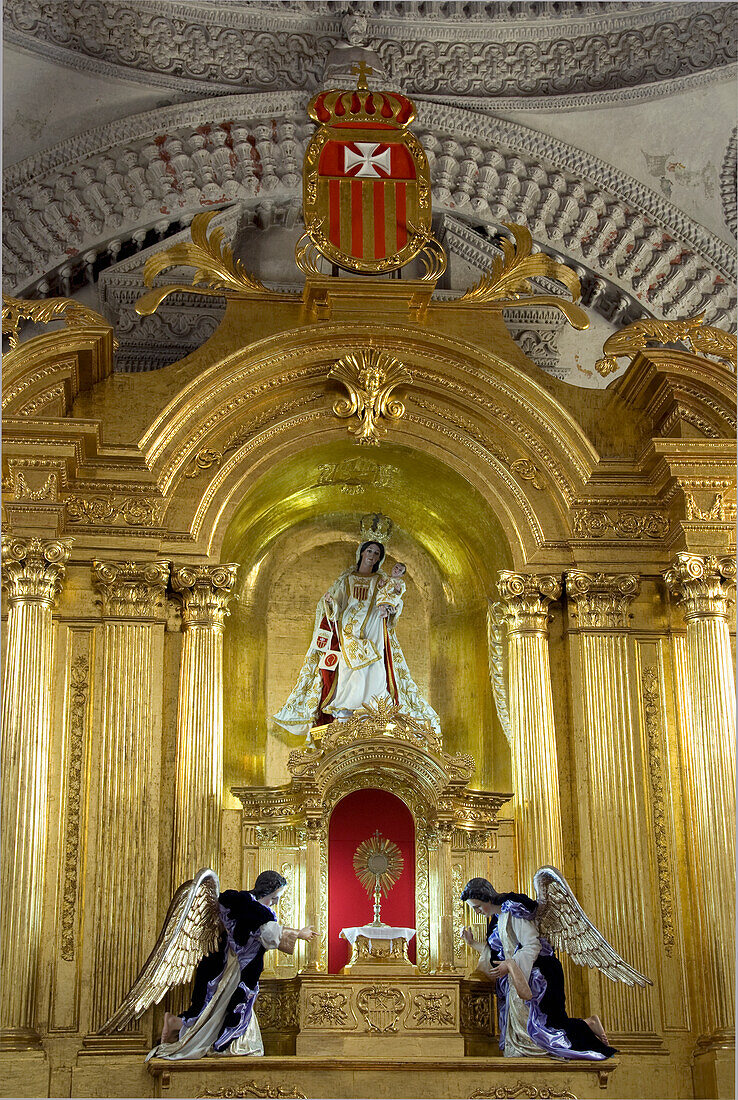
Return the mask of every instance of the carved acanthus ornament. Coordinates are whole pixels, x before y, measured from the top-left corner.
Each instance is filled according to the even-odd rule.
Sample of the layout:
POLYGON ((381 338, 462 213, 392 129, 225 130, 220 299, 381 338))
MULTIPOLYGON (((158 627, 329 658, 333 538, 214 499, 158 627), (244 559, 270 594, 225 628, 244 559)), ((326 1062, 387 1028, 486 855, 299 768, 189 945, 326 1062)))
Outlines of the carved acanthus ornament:
POLYGON ((409 385, 412 381, 412 374, 404 365, 388 353, 372 348, 367 348, 344 356, 328 371, 328 378, 336 380, 346 388, 348 396, 337 400, 332 407, 335 415, 341 418, 358 417, 358 424, 349 428, 349 432, 355 436, 357 443, 377 445, 385 431, 377 422, 381 419, 391 423, 401 419, 405 413, 405 406, 403 402, 391 396, 393 390, 400 385, 409 385))
POLYGON ((40 603, 51 608, 60 594, 65 574, 65 566, 70 556, 73 539, 54 539, 46 540, 35 537, 2 536, 2 586, 7 592, 10 603, 40 603))
POLYGON ((92 564, 93 580, 101 594, 102 612, 104 618, 132 618, 149 619, 159 617, 162 611, 166 586, 169 578, 170 562, 162 560, 148 563, 100 561, 96 560, 92 564))
POLYGON ((504 638, 504 629, 506 621, 505 611, 502 603, 489 601, 487 615, 489 672, 497 713, 506 739, 510 744, 512 736, 508 704, 508 695, 505 671, 504 638))
POLYGON ((531 575, 504 570, 500 572, 498 588, 503 604, 509 634, 537 633, 547 635, 548 627, 549 604, 559 599, 561 594, 561 583, 559 577, 554 575, 531 575))
POLYGON ((576 304, 582 295, 579 276, 569 267, 542 253, 532 254, 532 237, 527 227, 505 222, 504 227, 513 237, 512 243, 505 238, 501 240, 502 257, 495 261, 489 271, 484 273, 477 284, 465 292, 454 304, 484 305, 497 309, 504 309, 516 304, 550 306, 560 310, 575 329, 586 329, 590 323, 583 310, 576 304), (534 295, 530 279, 543 278, 561 283, 571 295, 571 301, 551 295, 534 295))
POLYGON ((682 608, 686 621, 711 618, 728 618, 729 608, 735 597, 736 571, 736 562, 733 556, 704 556, 683 552, 677 555, 674 562, 663 574, 671 595, 682 608))
POLYGON ((684 344, 690 352, 714 357, 731 366, 735 371, 738 355, 738 345, 735 336, 720 329, 703 324, 704 311, 693 317, 682 321, 670 321, 651 319, 637 321, 609 337, 603 347, 604 356, 596 361, 595 368, 603 378, 619 369, 618 357, 631 356, 648 347, 668 346, 677 343, 684 344))
POLYGON ((640 592, 640 578, 633 574, 621 574, 589 573, 573 570, 566 573, 566 593, 575 603, 579 625, 583 627, 623 630, 627 628, 630 603, 640 592))
POLYGON ((227 292, 241 295, 267 292, 265 286, 244 268, 240 260, 234 260, 231 248, 224 240, 224 228, 216 227, 208 238, 207 227, 218 211, 208 211, 195 215, 191 225, 191 242, 183 243, 161 250, 149 258, 144 266, 143 281, 146 286, 152 286, 157 275, 171 267, 196 267, 191 286, 180 284, 171 284, 144 294, 136 305, 136 312, 143 317, 153 314, 164 299, 172 293, 183 292, 212 296, 215 292, 227 292))
POLYGON ((171 587, 181 596, 183 608, 182 617, 185 629, 200 626, 217 628, 222 630, 226 616, 230 613, 228 606, 233 594, 238 565, 233 563, 211 567, 203 565, 190 565, 172 568, 171 587))
MULTIPOLYGON (((19 332, 22 321, 30 321, 36 324, 47 324, 53 321, 63 319, 67 327, 81 327, 87 325, 102 326, 109 330, 112 326, 100 313, 72 299, 65 298, 21 299, 2 294, 2 335, 8 336, 10 348, 17 348, 19 341, 19 332)), ((114 348, 118 347, 115 339, 114 348)))

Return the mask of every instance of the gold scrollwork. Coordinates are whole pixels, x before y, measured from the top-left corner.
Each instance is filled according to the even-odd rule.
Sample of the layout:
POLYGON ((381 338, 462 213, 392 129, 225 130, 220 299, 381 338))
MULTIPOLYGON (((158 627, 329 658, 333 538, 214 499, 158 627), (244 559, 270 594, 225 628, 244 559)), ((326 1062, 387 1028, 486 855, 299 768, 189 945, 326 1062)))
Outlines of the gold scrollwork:
POLYGON ((328 371, 328 378, 336 380, 346 388, 348 396, 337 400, 333 406, 333 412, 340 418, 358 417, 359 424, 349 427, 349 432, 355 436, 357 443, 377 445, 384 430, 376 423, 380 418, 391 422, 399 420, 405 413, 404 403, 390 394, 398 385, 409 385, 412 381, 412 374, 404 365, 388 353, 370 347, 344 356, 328 371))
MULTIPOLYGON (((53 321, 63 319, 68 327, 80 327, 86 325, 103 326, 107 329, 111 328, 110 323, 98 312, 72 299, 62 298, 50 298, 34 300, 15 298, 3 293, 2 300, 2 334, 8 336, 10 348, 17 348, 19 340, 19 332, 22 321, 30 321, 37 324, 47 324, 53 321)), ((117 347, 116 340, 113 347, 117 347)))
POLYGON ((504 227, 512 236, 513 242, 503 238, 501 242, 502 256, 494 261, 490 270, 483 274, 477 283, 452 304, 485 305, 499 310, 518 303, 524 299, 526 304, 547 305, 560 309, 572 326, 577 329, 585 329, 590 325, 587 316, 577 303, 581 296, 580 279, 571 268, 542 253, 532 254, 532 236, 526 227, 506 222, 504 227), (570 293, 571 301, 551 295, 534 295, 530 280, 536 278, 551 279, 562 284, 570 293))
POLYGON ((397 1031, 400 1017, 405 1007, 406 1000, 404 995, 400 989, 393 987, 374 985, 360 990, 357 996, 357 1006, 363 1017, 370 1031, 385 1033, 397 1031))
POLYGON ((197 1093, 198 1100, 205 1100, 205 1098, 223 1098, 223 1100, 307 1100, 306 1094, 300 1091, 296 1087, 292 1089, 252 1081, 238 1086, 224 1086, 215 1090, 204 1089, 197 1093))
POLYGON ((661 346, 682 343, 692 352, 711 356, 731 365, 735 371, 738 354, 738 345, 735 336, 720 329, 703 324, 704 312, 686 320, 671 321, 652 319, 640 320, 611 335, 603 346, 603 356, 595 362, 595 368, 600 375, 605 377, 619 369, 618 358, 629 356, 650 346, 661 346))
POLYGON ((68 497, 66 501, 67 522, 94 525, 111 524, 116 520, 123 520, 126 526, 134 527, 143 526, 153 527, 159 525, 159 511, 165 502, 139 497, 130 497, 118 502, 107 497, 84 498, 78 497, 68 497))
POLYGON ((577 1096, 567 1089, 560 1089, 550 1086, 537 1087, 531 1084, 518 1081, 514 1086, 497 1086, 489 1090, 479 1089, 470 1094, 469 1100, 507 1100, 507 1098, 525 1100, 577 1100, 577 1096))

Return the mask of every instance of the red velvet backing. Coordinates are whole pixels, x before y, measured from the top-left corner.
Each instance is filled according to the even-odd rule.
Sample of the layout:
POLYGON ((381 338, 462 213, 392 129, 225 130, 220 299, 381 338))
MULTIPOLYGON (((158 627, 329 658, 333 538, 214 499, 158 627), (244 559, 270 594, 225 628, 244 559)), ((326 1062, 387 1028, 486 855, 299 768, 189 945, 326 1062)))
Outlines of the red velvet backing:
MULTIPOLYGON (((378 828, 381 835, 394 842, 400 849, 404 862, 402 874, 390 893, 382 899, 381 919, 385 924, 415 928, 415 863, 414 824, 410 811, 401 799, 387 791, 366 788, 347 795, 334 809, 329 826, 328 907, 328 970, 336 974, 349 960, 349 944, 338 936, 342 928, 372 923, 373 917, 373 900, 359 881, 353 867, 353 856, 360 843, 370 838, 378 828)), ((415 939, 409 945, 409 957, 415 962, 415 939)))

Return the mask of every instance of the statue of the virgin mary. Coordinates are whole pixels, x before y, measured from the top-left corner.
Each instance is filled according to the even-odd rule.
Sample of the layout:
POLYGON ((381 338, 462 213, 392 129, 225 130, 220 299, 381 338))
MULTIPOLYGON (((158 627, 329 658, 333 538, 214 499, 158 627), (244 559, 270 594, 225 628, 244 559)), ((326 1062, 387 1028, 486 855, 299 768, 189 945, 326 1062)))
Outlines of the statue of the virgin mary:
POLYGON ((314 726, 347 718, 366 703, 388 698, 404 713, 422 721, 428 721, 440 735, 439 717, 422 696, 410 673, 395 633, 395 624, 402 610, 402 600, 396 591, 405 585, 396 584, 380 570, 392 524, 387 517, 374 515, 362 519, 362 540, 355 564, 341 574, 318 603, 312 639, 295 687, 284 705, 274 717, 278 724, 293 733, 308 736, 314 726))

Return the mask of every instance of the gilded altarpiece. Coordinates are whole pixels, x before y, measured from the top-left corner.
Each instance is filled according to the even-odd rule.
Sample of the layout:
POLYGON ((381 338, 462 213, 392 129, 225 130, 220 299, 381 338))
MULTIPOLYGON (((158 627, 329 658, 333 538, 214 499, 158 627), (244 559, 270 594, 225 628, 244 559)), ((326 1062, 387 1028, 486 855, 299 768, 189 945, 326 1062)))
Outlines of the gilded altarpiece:
MULTIPOLYGON (((303 299, 247 281, 226 284, 226 313, 214 338, 187 359, 146 376, 115 373, 112 328, 97 316, 71 317, 67 327, 19 343, 6 357, 3 429, 5 643, 3 893, 11 917, 4 956, 6 1087, 16 1095, 273 1095, 434 1095, 443 1080, 457 1097, 503 1095, 728 1097, 732 1088, 733 998, 734 689, 735 351, 706 329, 698 346, 694 321, 659 336, 658 325, 626 326, 606 356, 630 360, 607 389, 586 391, 542 374, 505 331, 500 285, 489 280, 456 301, 433 299, 433 280, 359 281, 308 272, 303 299), (266 591, 292 562, 315 602, 322 590, 321 551, 352 560, 358 516, 383 510, 394 514, 401 554, 410 562, 427 651, 423 685, 441 719, 442 745, 352 727, 327 735, 313 751, 267 731, 268 659, 299 627, 285 615, 270 623, 266 591), (101 1036, 100 1026, 143 961, 179 880, 203 862, 217 863, 223 885, 245 889, 260 869, 275 867, 290 880, 287 918, 313 917, 322 933, 306 954, 280 960, 266 973, 258 1010, 271 1053, 247 1065, 207 1058, 205 1066, 146 1067, 143 1058, 161 1022, 158 1009, 121 1034, 101 1036), (487 875, 499 888, 530 890, 532 869, 556 861, 593 919, 655 984, 646 992, 607 987, 592 970, 568 971, 571 1008, 601 1013, 621 1053, 603 1068, 501 1058, 494 1053, 494 1007, 485 987, 465 984, 472 961, 460 949, 460 888, 470 875, 487 875), (327 826, 340 797, 363 786, 391 790, 405 801, 415 821, 418 972, 393 1000, 347 993, 326 970, 327 826), (300 1036, 339 1033, 352 1018, 365 1036, 410 1023, 413 1036, 438 1027, 450 1045, 438 1063, 388 1066, 379 1034, 371 1058, 299 1056, 300 1036)), ((519 231, 507 245, 508 276, 527 245, 519 231)), ((570 317, 582 324, 571 278, 570 317)))

